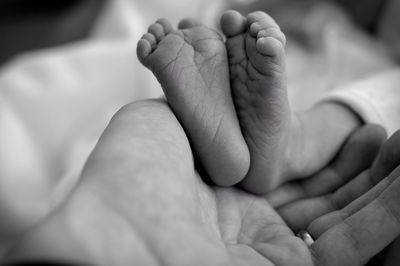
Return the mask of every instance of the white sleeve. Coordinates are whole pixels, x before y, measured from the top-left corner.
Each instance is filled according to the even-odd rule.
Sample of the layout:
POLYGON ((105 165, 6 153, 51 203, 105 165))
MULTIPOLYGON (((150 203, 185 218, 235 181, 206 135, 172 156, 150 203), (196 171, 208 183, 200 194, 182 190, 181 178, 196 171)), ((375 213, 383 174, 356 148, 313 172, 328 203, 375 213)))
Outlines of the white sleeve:
POLYGON ((392 69, 350 84, 349 84, 331 92, 321 99, 324 101, 334 101, 342 103, 351 109, 356 113, 367 123, 375 123, 384 127, 390 135, 400 128, 400 69, 392 69))

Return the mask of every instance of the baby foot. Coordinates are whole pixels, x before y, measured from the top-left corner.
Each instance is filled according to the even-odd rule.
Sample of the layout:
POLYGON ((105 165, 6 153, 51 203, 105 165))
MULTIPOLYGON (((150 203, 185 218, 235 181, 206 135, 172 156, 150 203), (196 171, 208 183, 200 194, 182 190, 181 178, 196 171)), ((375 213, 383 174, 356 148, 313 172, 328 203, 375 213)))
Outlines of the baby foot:
POLYGON ((227 39, 226 43, 229 59, 231 86, 234 102, 242 130, 250 152, 250 169, 242 184, 245 188, 254 193, 264 193, 276 187, 285 180, 281 165, 284 159, 291 125, 291 114, 288 103, 286 88, 285 55, 284 48, 286 40, 279 27, 272 18, 263 12, 258 11, 250 14, 245 18, 236 11, 228 11, 221 17, 221 28, 227 39))
POLYGON ((161 19, 149 27, 148 31, 138 43, 137 51, 138 57, 142 64, 153 72, 163 89, 169 104, 188 135, 204 167, 214 182, 219 185, 228 186, 236 184, 246 175, 249 165, 249 151, 241 133, 239 124, 232 100, 230 89, 228 61, 224 42, 219 34, 191 19, 182 20, 179 24, 179 30, 174 30, 167 20, 161 19))

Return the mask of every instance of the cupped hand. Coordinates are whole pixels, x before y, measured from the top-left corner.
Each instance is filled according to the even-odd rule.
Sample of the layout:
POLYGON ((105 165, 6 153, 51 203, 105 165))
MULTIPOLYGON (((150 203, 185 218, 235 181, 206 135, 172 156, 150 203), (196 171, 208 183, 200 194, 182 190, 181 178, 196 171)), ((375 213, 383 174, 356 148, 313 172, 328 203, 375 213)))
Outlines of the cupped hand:
MULTIPOLYGON (((205 184, 194 169, 193 158, 188 140, 175 117, 163 101, 146 101, 126 106, 115 116, 101 138, 86 165, 80 183, 69 199, 40 225, 21 240, 8 255, 10 261, 41 259, 63 260, 104 265, 312 265, 320 264, 327 265, 356 265, 366 261, 382 249, 400 230, 388 221, 384 226, 394 230, 391 238, 381 230, 369 234, 374 238, 364 239, 364 234, 353 224, 360 221, 363 228, 371 229, 361 218, 376 222, 368 211, 375 206, 363 197, 358 198, 360 191, 351 194, 355 201, 350 196, 348 201, 361 202, 345 220, 332 224, 312 219, 323 216, 324 212, 318 211, 316 217, 308 216, 307 222, 297 219, 303 224, 315 224, 315 228, 322 228, 312 232, 317 239, 310 249, 301 239, 296 237, 291 228, 295 224, 289 221, 290 212, 286 213, 284 208, 301 204, 305 197, 292 197, 288 200, 277 200, 278 213, 264 197, 255 196, 234 188, 218 188, 205 184), (339 245, 343 247, 354 245, 354 239, 359 240, 357 247, 367 244, 366 248, 361 247, 354 256, 343 255, 340 248, 331 248, 339 245), (381 233, 384 243, 372 246, 371 239, 379 239, 381 233), (356 237, 347 237, 350 232, 356 237)), ((393 181, 385 191, 389 191, 384 198, 372 189, 369 197, 385 203, 388 209, 378 208, 379 212, 387 216, 390 212, 382 213, 383 209, 395 212, 400 207, 399 198, 392 196, 398 182, 394 175, 388 178, 393 181)), ((378 150, 373 148, 368 158, 378 150)), ((315 194, 323 195, 329 192, 323 191, 315 194)), ((371 184, 363 189, 369 190, 371 184)), ((335 213, 335 209, 328 212, 335 213)))
MULTIPOLYGON (((400 170, 400 131, 396 133, 380 147, 385 137, 384 133, 378 126, 370 125, 362 128, 350 137, 345 146, 341 151, 336 160, 316 175, 304 181, 290 183, 283 186, 267 196, 269 200, 281 216, 293 230, 307 229, 317 240, 312 250, 325 246, 329 247, 326 252, 313 252, 318 255, 319 262, 324 265, 328 261, 333 264, 341 264, 346 261, 345 265, 363 265, 371 255, 382 249, 394 240, 399 235, 399 228, 398 224, 400 203, 398 195, 400 170), (337 254, 341 254, 337 263, 337 254), (375 156, 379 149, 379 154, 375 159, 375 156)), ((399 253, 400 243, 397 239, 367 265, 397 265, 400 261, 399 253)))

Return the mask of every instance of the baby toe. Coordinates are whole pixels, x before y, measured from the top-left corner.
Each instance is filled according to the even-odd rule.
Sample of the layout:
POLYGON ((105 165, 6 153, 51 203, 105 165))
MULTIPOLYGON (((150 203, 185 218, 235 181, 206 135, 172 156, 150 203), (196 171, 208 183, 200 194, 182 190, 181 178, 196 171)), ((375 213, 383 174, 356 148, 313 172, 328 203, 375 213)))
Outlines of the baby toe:
POLYGON ((260 30, 257 35, 257 39, 265 37, 270 37, 274 38, 278 40, 282 43, 283 46, 285 46, 287 41, 285 36, 283 32, 279 29, 274 27, 266 29, 263 30, 260 30))
POLYGON ((220 25, 222 31, 226 37, 231 37, 242 33, 245 32, 246 28, 246 18, 245 18, 238 12, 234 10, 227 10, 221 17, 220 25))
POLYGON ((250 25, 256 22, 261 22, 262 20, 265 24, 266 23, 271 26, 278 26, 274 19, 263 11, 254 11, 256 12, 249 13, 247 16, 247 21, 248 25, 250 25))
POLYGON ((168 22, 170 21, 164 18, 161 18, 156 21, 156 23, 161 25, 163 28, 164 34, 166 35, 173 31, 173 28, 170 22, 168 22))
POLYGON ((262 37, 258 39, 256 43, 257 51, 261 54, 265 56, 281 56, 284 52, 283 44, 275 38, 271 37, 262 37))
POLYGON ((181 20, 178 25, 178 29, 186 29, 194 27, 201 25, 201 23, 195 19, 191 18, 186 18, 182 20, 181 20))
POLYGON ((157 46, 157 41, 155 36, 151 33, 145 33, 139 41, 138 40, 137 48, 136 52, 139 59, 145 66, 146 64, 146 58, 154 51, 157 46))
POLYGON ((156 47, 157 43, 156 37, 153 34, 149 33, 145 33, 142 37, 141 39, 148 41, 148 42, 152 48, 153 50, 156 47))
POLYGON ((252 13, 247 16, 247 24, 249 28, 250 34, 254 37, 256 37, 259 31, 264 30, 270 28, 275 28, 279 29, 279 27, 277 23, 276 23, 274 19, 265 13, 260 11, 257 11, 252 13))
POLYGON ((165 35, 164 28, 161 24, 157 23, 153 23, 155 24, 150 25, 148 29, 148 33, 153 34, 156 39, 158 42, 162 40, 165 35))
POLYGON ((139 59, 144 65, 145 62, 145 58, 150 55, 153 49, 150 43, 146 38, 143 38, 138 41, 137 48, 136 52, 139 59))

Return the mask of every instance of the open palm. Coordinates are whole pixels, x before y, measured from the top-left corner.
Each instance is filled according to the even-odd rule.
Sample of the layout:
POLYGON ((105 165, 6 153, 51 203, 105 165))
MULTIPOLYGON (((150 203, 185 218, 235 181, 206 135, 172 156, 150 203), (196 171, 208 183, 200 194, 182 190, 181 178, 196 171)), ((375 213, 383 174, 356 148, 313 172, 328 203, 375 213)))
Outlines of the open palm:
MULTIPOLYGON (((382 230, 393 229, 390 237, 383 231, 377 232, 383 236, 378 247, 371 240, 362 242, 365 246, 355 246, 353 241, 365 235, 359 234, 345 238, 350 231, 341 224, 352 225, 358 218, 374 199, 383 195, 387 198, 400 189, 395 175, 389 176, 390 182, 379 183, 375 188, 369 174, 365 174, 383 140, 381 135, 367 130, 362 130, 351 138, 342 152, 333 163, 311 179, 320 184, 317 188, 307 181, 287 185, 265 197, 255 196, 236 188, 219 188, 206 184, 195 171, 190 145, 176 118, 164 103, 157 101, 146 101, 126 107, 115 116, 86 164, 80 184, 64 205, 53 213, 48 220, 28 235, 12 252, 8 259, 35 258, 54 258, 106 265, 314 265, 362 265, 392 241, 400 230, 392 219, 380 219, 382 230), (310 248, 293 234, 293 230, 313 228, 312 232, 317 241, 310 248), (332 205, 328 199, 339 198, 342 205, 332 205), (344 248, 351 247, 354 254, 342 254, 344 248), (339 212, 345 208, 348 218, 339 212), (356 176, 355 183, 347 181, 356 176), (366 148, 366 139, 372 144, 366 148)), ((378 210, 394 210, 400 203, 391 201, 381 201, 384 208, 378 210)), ((385 167, 376 167, 384 177, 393 169, 385 160, 385 167)), ((368 222, 366 229, 375 229, 376 222, 370 214, 368 222)))
POLYGON ((178 122, 166 106, 149 101, 138 108, 134 105, 116 116, 104 134, 88 162, 82 175, 82 181, 66 208, 74 211, 74 219, 83 220, 94 219, 93 214, 101 214, 96 220, 97 232, 109 234, 109 228, 113 228, 112 235, 106 238, 101 234, 86 234, 87 228, 83 228, 80 234, 94 239, 88 242, 98 244, 95 256, 100 265, 243 265, 312 265, 311 256, 307 247, 292 231, 264 198, 255 196, 236 188, 219 188, 206 184, 195 171, 190 146, 178 122), (120 239, 112 244, 114 254, 110 255, 110 239, 120 239), (89 213, 75 210, 81 208, 95 210, 89 213), (85 207, 89 202, 98 202, 102 203, 85 207), (154 119, 149 119, 149 113, 153 114, 154 119), (131 243, 127 240, 138 238, 131 243))

